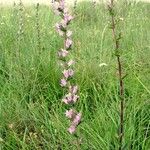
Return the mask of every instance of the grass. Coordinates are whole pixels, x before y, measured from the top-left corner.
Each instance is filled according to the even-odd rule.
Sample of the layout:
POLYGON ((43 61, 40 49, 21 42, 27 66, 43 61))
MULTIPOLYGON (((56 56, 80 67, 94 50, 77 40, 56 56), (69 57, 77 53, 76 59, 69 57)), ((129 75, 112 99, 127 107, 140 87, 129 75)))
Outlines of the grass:
MULTIPOLYGON (((15 150, 19 149, 28 150, 51 150, 55 149, 72 150, 77 149, 75 144, 76 140, 66 130, 68 122, 64 115, 65 107, 61 101, 63 91, 60 86, 59 82, 61 75, 61 70, 58 64, 57 51, 61 46, 63 41, 56 33, 54 27, 55 23, 59 20, 47 6, 39 6, 39 23, 41 48, 39 51, 36 24, 36 6, 30 7, 25 7, 23 13, 23 33, 20 42, 18 42, 19 19, 18 12, 18 5, 10 8, 0 7, 0 124, 0 149, 9 150, 15 150), (21 56, 17 57, 18 50, 21 56)), ((116 59, 113 53, 113 46, 112 35, 109 23, 110 19, 107 9, 103 5, 93 8, 90 3, 82 3, 76 7, 76 17, 70 27, 74 32, 74 51, 70 57, 75 58, 77 62, 75 67, 76 73, 74 80, 80 86, 80 100, 76 109, 83 111, 83 119, 81 124, 78 129, 78 134, 82 140, 81 145, 81 150, 118 150, 119 105, 118 88, 118 76, 116 72, 116 59), (107 66, 100 67, 100 63, 106 63, 107 66)), ((125 128, 124 149, 129 150, 149 150, 150 146, 150 72, 150 63, 149 59, 150 55, 150 4, 143 3, 139 3, 135 5, 129 4, 120 4, 117 10, 120 18, 125 18, 120 23, 119 29, 123 34, 123 38, 121 42, 122 55, 124 74, 128 76, 124 79, 125 85, 125 128)))

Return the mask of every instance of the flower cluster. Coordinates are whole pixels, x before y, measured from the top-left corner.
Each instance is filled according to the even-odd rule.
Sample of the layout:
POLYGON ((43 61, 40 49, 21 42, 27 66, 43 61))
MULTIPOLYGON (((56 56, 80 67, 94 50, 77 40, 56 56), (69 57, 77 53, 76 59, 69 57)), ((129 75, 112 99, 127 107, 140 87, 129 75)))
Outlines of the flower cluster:
MULTIPOLYGON (((70 15, 65 7, 65 0, 59 0, 59 2, 55 2, 54 7, 54 12, 62 18, 63 19, 59 22, 61 23, 56 23, 56 30, 60 36, 64 38, 64 44, 63 48, 58 51, 58 55, 59 59, 63 62, 61 64, 64 69, 62 72, 63 77, 62 78, 60 81, 60 85, 67 90, 67 94, 63 97, 62 102, 68 105, 72 106, 72 104, 76 103, 79 98, 78 94, 77 96, 78 91, 78 87, 76 85, 72 85, 71 80, 74 74, 74 71, 72 67, 75 62, 71 59, 72 60, 68 60, 68 56, 72 47, 73 42, 71 38, 72 34, 72 31, 68 30, 68 26, 73 19, 73 16, 70 15)), ((71 124, 69 128, 68 129, 69 133, 73 134, 74 133, 75 133, 77 127, 81 121, 81 113, 76 112, 74 109, 69 109, 71 110, 67 110, 65 114, 67 118, 71 121, 71 124)))
POLYGON ((79 124, 81 120, 81 113, 76 113, 76 111, 72 109, 68 110, 67 110, 65 114, 66 114, 66 118, 67 116, 72 122, 69 128, 68 129, 68 130, 71 134, 75 132, 76 130, 76 128, 79 124))

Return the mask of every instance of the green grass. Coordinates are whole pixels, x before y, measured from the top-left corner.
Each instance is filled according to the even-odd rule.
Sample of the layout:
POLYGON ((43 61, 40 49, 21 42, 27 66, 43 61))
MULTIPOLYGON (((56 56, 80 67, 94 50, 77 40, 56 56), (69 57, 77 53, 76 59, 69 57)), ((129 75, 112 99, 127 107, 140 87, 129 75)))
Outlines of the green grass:
MULTIPOLYGON (((66 130, 69 125, 67 120, 64 114, 66 107, 62 104, 61 99, 64 93, 59 84, 61 76, 61 68, 58 64, 57 52, 61 47, 63 41, 56 33, 54 27, 55 23, 59 20, 47 6, 40 6, 40 20, 41 50, 37 47, 36 12, 35 7, 25 7, 23 14, 23 33, 21 42, 17 42, 18 36, 19 25, 18 6, 10 8, 0 7, 0 149, 9 150, 55 150, 59 149, 66 150, 76 150, 75 138, 69 134, 66 130), (19 58, 15 55, 19 52, 20 56, 19 58)), ((118 150, 119 107, 118 80, 116 65, 116 59, 113 53, 114 49, 113 45, 111 29, 109 27, 110 18, 105 6, 97 6, 94 8, 88 3, 83 3, 77 6, 76 16, 73 22, 70 26, 74 33, 73 39, 74 45, 71 57, 77 60, 75 67, 76 73, 74 80, 80 86, 80 99, 77 105, 77 110, 82 110, 83 116, 82 124, 78 127, 78 134, 82 140, 81 150, 118 150), (98 67, 102 63, 106 63, 108 66, 98 67)), ((150 148, 150 50, 150 4, 140 3, 136 5, 119 4, 122 6, 117 8, 118 18, 125 18, 120 23, 117 30, 123 32, 123 37, 121 41, 122 59, 124 74, 128 74, 124 80, 125 84, 125 119, 124 150, 149 150, 150 148)))

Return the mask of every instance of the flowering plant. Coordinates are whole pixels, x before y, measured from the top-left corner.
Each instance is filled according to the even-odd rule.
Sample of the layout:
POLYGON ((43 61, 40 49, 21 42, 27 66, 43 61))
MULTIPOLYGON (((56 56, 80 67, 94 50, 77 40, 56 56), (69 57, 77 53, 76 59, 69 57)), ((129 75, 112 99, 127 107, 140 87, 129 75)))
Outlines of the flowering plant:
MULTIPOLYGON (((71 38, 72 34, 72 31, 68 30, 68 26, 73 19, 73 16, 71 16, 65 6, 65 0, 60 0, 59 2, 55 2, 54 7, 54 12, 62 18, 62 20, 58 23, 56 23, 56 30, 60 36, 64 39, 64 44, 63 48, 58 51, 58 56, 61 61, 62 61, 61 65, 63 68, 62 75, 62 79, 60 80, 60 84, 62 87, 67 89, 67 94, 63 97, 62 102, 68 105, 72 106, 72 104, 76 103, 79 98, 78 94, 77 96, 78 90, 78 86, 71 83, 71 80, 74 75, 74 71, 72 67, 75 62, 71 59, 72 60, 68 60, 68 56, 72 48, 73 42, 71 38)), ((80 124, 81 120, 81 113, 78 113, 75 109, 71 108, 69 109, 71 110, 66 110, 65 114, 67 118, 71 121, 70 127, 68 128, 68 132, 71 134, 75 133, 77 126, 80 124)))

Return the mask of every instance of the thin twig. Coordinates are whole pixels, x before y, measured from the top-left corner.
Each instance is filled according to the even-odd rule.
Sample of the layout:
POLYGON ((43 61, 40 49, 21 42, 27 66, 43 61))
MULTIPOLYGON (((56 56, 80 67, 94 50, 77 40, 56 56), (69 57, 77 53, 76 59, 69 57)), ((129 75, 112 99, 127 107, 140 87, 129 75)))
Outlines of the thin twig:
POLYGON ((124 128, 124 85, 123 80, 122 65, 120 56, 119 51, 120 45, 119 40, 120 42, 120 34, 119 37, 117 36, 116 31, 115 14, 114 16, 114 0, 111 0, 111 2, 109 6, 109 10, 111 17, 112 27, 112 31, 113 37, 115 44, 115 52, 117 59, 118 68, 119 74, 119 80, 120 96, 120 120, 119 135, 119 150, 122 150, 123 144, 124 128))
POLYGON ((37 3, 36 8, 36 23, 37 37, 37 43, 38 53, 41 54, 41 43, 40 30, 39 16, 39 3, 37 3))

